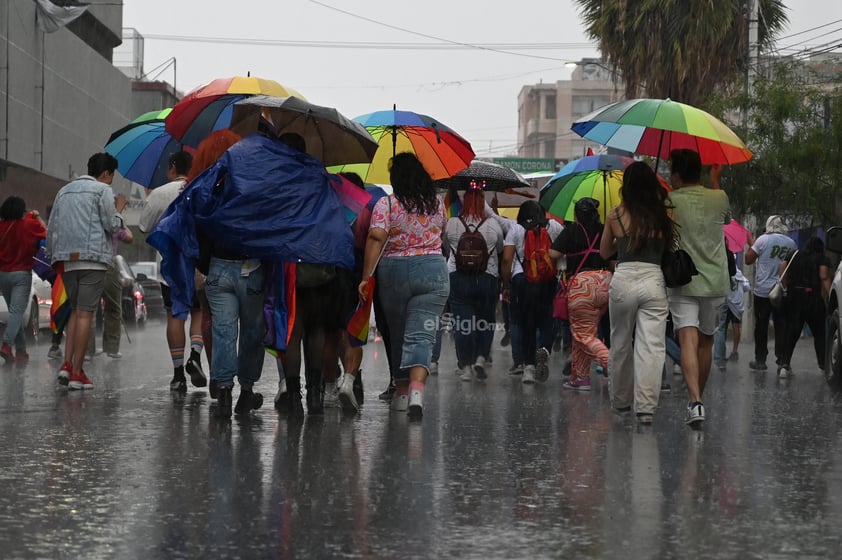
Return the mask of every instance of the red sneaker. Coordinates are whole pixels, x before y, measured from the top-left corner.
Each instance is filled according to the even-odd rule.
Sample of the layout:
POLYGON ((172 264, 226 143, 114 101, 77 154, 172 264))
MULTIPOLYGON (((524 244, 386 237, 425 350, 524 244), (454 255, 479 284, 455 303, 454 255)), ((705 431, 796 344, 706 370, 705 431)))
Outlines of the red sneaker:
POLYGON ((29 354, 24 350, 16 350, 15 359, 15 363, 18 365, 24 365, 28 363, 29 359, 29 354))
POLYGON ((0 355, 7 364, 12 363, 14 360, 12 349, 9 343, 3 343, 0 347, 0 355))
POLYGON ((92 381, 88 378, 83 369, 78 372, 71 372, 69 377, 69 381, 68 385, 70 389, 80 390, 81 389, 93 389, 94 385, 92 381))
POLYGON ((63 386, 67 386, 69 382, 69 378, 72 372, 72 363, 65 361, 61 366, 58 375, 58 383, 63 386))

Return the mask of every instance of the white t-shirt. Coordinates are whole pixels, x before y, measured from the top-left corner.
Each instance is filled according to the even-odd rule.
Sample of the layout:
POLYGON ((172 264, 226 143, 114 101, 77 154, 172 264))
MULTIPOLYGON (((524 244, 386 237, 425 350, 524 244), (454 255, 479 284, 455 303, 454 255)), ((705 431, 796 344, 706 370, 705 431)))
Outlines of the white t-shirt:
POLYGON ((780 276, 779 271, 781 262, 787 259, 791 253, 797 249, 795 242, 786 235, 779 233, 768 233, 759 236, 751 248, 758 256, 756 263, 754 294, 761 297, 768 297, 770 291, 780 276))
MULTIPOLYGON (((141 232, 146 233, 150 232, 156 225, 170 204, 179 196, 185 185, 185 179, 177 179, 154 189, 149 195, 142 210, 139 222, 139 228, 141 232)), ((166 284, 161 273, 161 257, 160 253, 156 253, 156 264, 158 280, 161 284, 166 284)))
MULTIPOLYGON (((498 254, 502 251, 504 238, 503 230, 494 219, 486 219, 480 227, 479 231, 485 239, 489 256, 486 273, 498 277, 498 254)), ((448 220, 445 230, 445 241, 449 254, 447 264, 449 273, 456 272, 455 252, 461 236, 466 230, 459 217, 455 217, 448 220)), ((472 228, 480 221, 466 216, 465 220, 472 228)))
MULTIPOLYGON (((504 242, 504 246, 515 246, 515 255, 512 266, 512 277, 517 275, 523 273, 522 262, 524 258, 525 228, 515 222, 510 228, 504 242)), ((552 243, 563 230, 565 227, 553 219, 548 222, 547 229, 552 243)))

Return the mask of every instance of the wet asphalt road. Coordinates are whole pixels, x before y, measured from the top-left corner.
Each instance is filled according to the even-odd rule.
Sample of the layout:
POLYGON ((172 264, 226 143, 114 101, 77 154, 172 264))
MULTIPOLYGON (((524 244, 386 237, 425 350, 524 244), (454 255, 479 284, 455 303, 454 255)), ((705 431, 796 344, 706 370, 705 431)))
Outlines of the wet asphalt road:
POLYGON ((162 324, 152 324, 122 342, 122 361, 98 355, 86 368, 96 384, 95 391, 68 393, 54 388, 55 364, 46 359, 48 340, 28 348, 33 360, 24 368, 5 367, 0 377, 0 558, 803 558, 839 558, 842 533, 842 399, 829 391, 816 367, 810 339, 799 342, 794 379, 779 382, 774 372, 749 372, 752 344, 742 344, 741 359, 724 373, 714 372, 705 396, 708 418, 701 432, 690 431, 683 423, 686 401, 679 377, 671 377, 672 393, 663 397, 652 428, 611 413, 604 381, 595 378, 592 393, 572 393, 561 389, 561 355, 553 354, 550 381, 530 388, 509 375, 510 349, 497 348, 488 382, 459 382, 451 340, 446 336, 439 375, 428 382, 423 422, 412 423, 376 399, 388 380, 381 343, 368 344, 364 366, 366 401, 361 415, 346 419, 338 409, 294 423, 278 415, 271 405, 278 377, 274 361, 268 360, 259 386, 268 402, 249 419, 218 422, 206 390, 191 390, 183 401, 173 401, 167 387, 171 371, 162 324))

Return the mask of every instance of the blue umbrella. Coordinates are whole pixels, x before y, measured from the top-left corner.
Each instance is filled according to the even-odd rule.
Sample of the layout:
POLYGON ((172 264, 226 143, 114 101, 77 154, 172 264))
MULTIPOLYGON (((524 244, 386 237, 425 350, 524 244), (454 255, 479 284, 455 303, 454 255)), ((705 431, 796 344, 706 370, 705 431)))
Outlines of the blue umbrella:
POLYGON ((149 188, 154 188, 168 182, 167 174, 168 160, 170 155, 181 150, 183 145, 165 130, 164 119, 172 109, 165 109, 144 114, 112 134, 105 147, 105 151, 118 159, 118 171, 128 179, 149 188))

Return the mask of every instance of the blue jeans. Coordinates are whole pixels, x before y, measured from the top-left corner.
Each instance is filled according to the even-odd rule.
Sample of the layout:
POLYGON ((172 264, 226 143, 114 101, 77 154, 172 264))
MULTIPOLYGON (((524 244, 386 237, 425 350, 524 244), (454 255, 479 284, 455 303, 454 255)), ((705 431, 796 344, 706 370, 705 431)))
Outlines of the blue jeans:
POLYGON ((212 378, 220 387, 229 388, 233 386, 233 377, 237 376, 242 387, 249 388, 260 379, 264 360, 263 337, 266 329, 263 312, 264 286, 264 270, 262 266, 254 270, 247 276, 241 276, 242 262, 212 258, 205 286, 206 293, 213 317, 212 330, 213 335, 212 378))
POLYGON ((719 365, 724 364, 726 360, 726 339, 727 329, 729 322, 729 308, 727 304, 722 307, 720 314, 719 323, 716 331, 714 334, 714 352, 713 354, 714 364, 719 365))
POLYGON ((450 303, 454 324, 454 337, 457 359, 459 367, 475 364, 478 356, 489 358, 494 332, 496 303, 499 284, 497 278, 489 274, 468 274, 454 271, 450 276, 450 303))
POLYGON ((0 291, 7 304, 9 315, 2 341, 10 345, 14 342, 14 346, 21 350, 25 349, 25 338, 22 326, 24 313, 28 302, 32 284, 32 271, 14 271, 12 272, 0 272, 0 291))
POLYGON ((396 380, 407 380, 412 367, 421 366, 429 370, 436 330, 449 293, 449 279, 443 255, 422 255, 403 257, 384 257, 378 267, 377 280, 390 335, 390 342, 393 364, 401 364, 395 376, 396 380))

